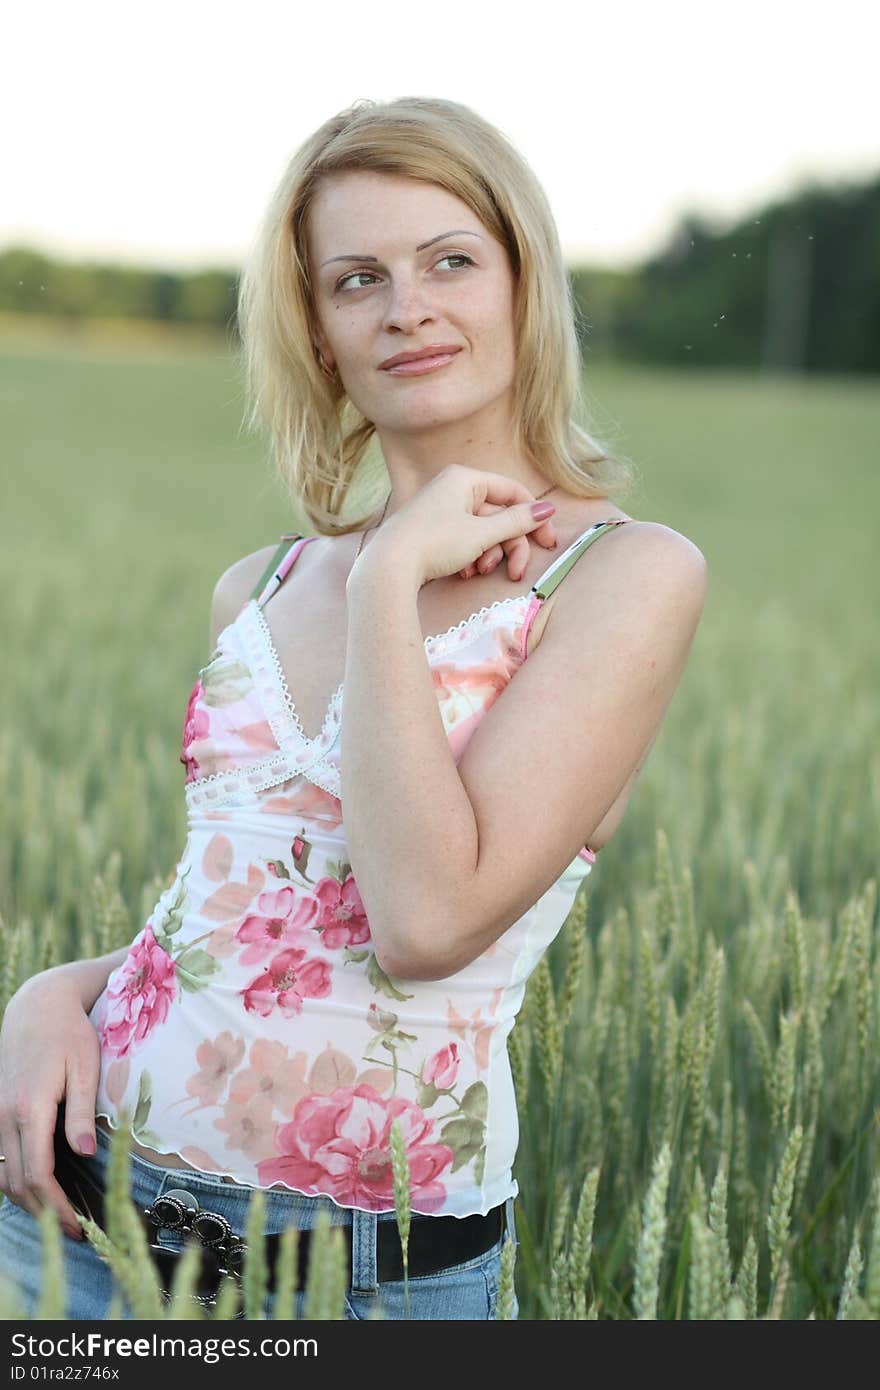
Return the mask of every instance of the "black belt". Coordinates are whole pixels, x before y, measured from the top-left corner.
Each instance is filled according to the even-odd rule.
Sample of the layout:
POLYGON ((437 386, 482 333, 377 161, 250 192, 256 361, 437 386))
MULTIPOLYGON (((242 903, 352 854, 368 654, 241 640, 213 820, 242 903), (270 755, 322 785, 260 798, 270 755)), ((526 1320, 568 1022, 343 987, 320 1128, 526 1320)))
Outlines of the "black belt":
MULTIPOLYGON (((225 1274, 238 1279, 243 1269, 246 1246, 223 1215, 202 1208, 193 1194, 184 1188, 167 1190, 146 1209, 132 1204, 147 1233, 151 1254, 167 1288, 182 1252, 155 1244, 156 1231, 162 1227, 199 1240, 204 1245, 199 1290, 212 1289, 225 1274)), ((407 1269, 408 1277, 432 1274, 485 1253, 500 1240, 504 1224, 504 1203, 486 1213, 463 1217, 411 1215, 407 1269)), ((73 1152, 65 1142, 56 1146, 55 1177, 73 1203, 105 1231, 104 1193, 90 1164, 73 1152)), ((376 1222, 376 1278, 379 1283, 404 1279, 402 1249, 396 1218, 376 1222)), ((298 1288, 305 1289, 312 1231, 300 1230, 298 1236, 298 1288)), ((274 1291, 274 1274, 281 1242, 281 1234, 264 1236, 269 1291, 274 1291)), ((348 1264, 348 1285, 351 1281, 352 1225, 342 1226, 348 1264)))
MULTIPOLYGON (((411 1215, 408 1249, 408 1276, 413 1277, 435 1273, 484 1253, 496 1244, 502 1233, 504 1208, 502 1204, 485 1215, 476 1214, 464 1218, 411 1215)), ((161 1228, 196 1236, 222 1266, 221 1272, 240 1277, 244 1266, 245 1242, 232 1229, 224 1215, 201 1208, 193 1194, 184 1189, 169 1189, 139 1214, 149 1222, 151 1232, 161 1228)), ((396 1219, 376 1222, 376 1282, 402 1281, 404 1273, 401 1242, 396 1219)), ((274 1272, 281 1241, 281 1234, 264 1236, 269 1289, 274 1289, 274 1272)), ((299 1288, 305 1287, 307 1263, 312 1233, 306 1229, 298 1234, 299 1288)), ((350 1285, 352 1265, 352 1225, 344 1225, 342 1229, 345 1245, 350 1285)), ((176 1252, 153 1245, 153 1253, 159 1262, 180 1258, 176 1252)))

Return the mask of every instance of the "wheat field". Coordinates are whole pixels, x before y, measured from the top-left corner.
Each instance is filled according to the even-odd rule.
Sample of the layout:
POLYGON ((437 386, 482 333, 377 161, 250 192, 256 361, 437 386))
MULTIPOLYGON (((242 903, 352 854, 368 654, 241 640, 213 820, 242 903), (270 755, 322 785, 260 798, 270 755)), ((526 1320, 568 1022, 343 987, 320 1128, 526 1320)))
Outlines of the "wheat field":
MULTIPOLYGON (((521 1319, 880 1318, 880 961, 877 896, 880 795, 877 542, 880 487, 874 460, 880 404, 869 380, 764 378, 732 373, 641 372, 586 362, 594 431, 639 468, 626 511, 689 535, 708 559, 709 595, 687 669, 619 831, 600 856, 559 936, 532 979, 509 1048, 520 1114, 516 1255, 506 1247, 498 1316, 510 1316, 514 1280, 521 1319)), ((26 977, 57 962, 117 949, 141 928, 187 837, 179 740, 189 690, 209 654, 209 606, 215 579, 234 559, 299 527, 259 443, 239 430, 244 401, 235 357, 223 348, 162 351, 6 343, 0 350, 5 472, 0 574, 5 592, 0 827, 0 1007, 26 977)), ((112 1232, 89 1231, 146 1317, 203 1316, 189 1298, 195 1264, 183 1261, 173 1308, 162 1305, 119 1201, 112 1232)), ((316 1240, 307 1304, 293 1303, 294 1234, 273 1316, 340 1317, 342 1255, 329 1229, 316 1240)), ((44 1317, 62 1308, 59 1230, 47 1214, 44 1317)), ((264 1307, 258 1200, 248 1228, 255 1248, 243 1291, 247 1316, 264 1307)), ((407 1181, 402 1148, 396 1155, 403 1236, 407 1181)), ((214 1315, 233 1317, 235 1293, 228 1289, 214 1315)), ((2 1291, 0 1316, 14 1316, 14 1291, 2 1291)), ((124 1192, 124 1150, 110 1188, 124 1192)))

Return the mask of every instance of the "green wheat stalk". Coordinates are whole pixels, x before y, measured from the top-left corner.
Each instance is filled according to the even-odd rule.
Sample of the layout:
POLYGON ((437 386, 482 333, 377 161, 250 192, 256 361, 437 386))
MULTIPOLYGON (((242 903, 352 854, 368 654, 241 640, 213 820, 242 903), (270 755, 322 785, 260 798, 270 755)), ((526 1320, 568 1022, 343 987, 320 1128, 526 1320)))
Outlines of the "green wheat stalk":
POLYGON ((505 1230, 505 1236, 501 1252, 496 1320, 512 1320, 514 1315, 515 1279, 515 1270, 516 1252, 515 1243, 509 1232, 505 1230))
POLYGON ((789 1232, 790 1213, 796 1167, 803 1138, 802 1128, 798 1123, 793 1129, 786 1144, 773 1188, 767 1222, 771 1259, 770 1279, 771 1285, 775 1285, 785 1253, 789 1232))
POLYGON ((41 1209, 38 1216, 40 1230, 42 1257, 41 1292, 36 1318, 40 1320, 64 1319, 66 1315, 66 1289, 60 1224, 54 1208, 47 1206, 41 1209))
POLYGON ((715 1179, 710 1193, 708 1217, 708 1225, 713 1237, 717 1283, 714 1299, 715 1307, 725 1307, 731 1291, 731 1262, 727 1229, 727 1205, 728 1193, 727 1170, 727 1155, 722 1151, 715 1179))
POLYGON ((711 1232, 698 1211, 690 1211, 689 1218, 691 1231, 689 1320, 704 1320, 713 1319, 717 1316, 714 1293, 715 1285, 713 1264, 711 1232))
POLYGON ((299 1230, 292 1225, 285 1228, 281 1235, 276 1261, 274 1316, 276 1320, 293 1320, 296 1316, 296 1300, 298 1280, 298 1260, 299 1230))
POLYGON ((310 1320, 338 1320, 343 1317, 347 1262, 344 1239, 340 1226, 331 1227, 329 1211, 322 1207, 318 1212, 311 1234, 307 1281, 305 1293, 305 1317, 310 1320))
POLYGON ((800 1029, 801 1015, 797 1012, 781 1015, 779 1024, 780 1039, 774 1062, 772 1080, 772 1131, 788 1130, 791 1103, 794 1095, 797 1045, 800 1029))
POLYGON ((265 1215, 266 1201, 264 1191, 255 1187, 251 1193, 247 1213, 245 1233, 246 1250, 242 1281, 245 1319, 256 1320, 264 1318, 264 1309, 268 1288, 268 1272, 265 1239, 265 1215))
POLYGON ((197 1299, 197 1286, 203 1257, 201 1244, 194 1238, 187 1241, 179 1259, 175 1261, 174 1271, 169 1292, 170 1297, 166 1318, 173 1319, 201 1321, 205 1320, 205 1311, 197 1299))
POLYGON ((806 1005, 807 995, 806 951, 803 921, 797 895, 790 888, 787 893, 783 917, 784 936, 788 955, 793 1007, 796 1012, 801 1013, 806 1005))
POLYGON ((873 1207, 871 1243, 868 1255, 864 1294, 864 1299, 869 1316, 874 1319, 880 1319, 880 1172, 874 1175, 872 1191, 873 1207))
POLYGON ((857 1224, 854 1231, 847 1259, 837 1313, 837 1320, 847 1320, 851 1318, 854 1300, 858 1291, 858 1286, 864 1264, 860 1241, 860 1232, 857 1224))
POLYGON ((394 1119, 391 1124, 390 1139, 396 1219, 401 1242, 404 1278, 405 1318, 410 1319, 410 1303, 408 1279, 408 1242, 411 1218, 411 1192, 410 1175, 405 1144, 398 1120, 394 1119))
POLYGON ((535 1032, 539 1061, 548 1100, 552 1104, 556 1091, 556 1084, 561 1065, 561 1038, 549 962, 545 952, 532 975, 534 999, 535 1032))
POLYGON ((670 1146, 664 1142, 654 1160, 651 1179, 644 1201, 641 1234, 635 1261, 634 1310, 636 1319, 653 1320, 657 1318, 660 1273, 666 1233, 666 1202, 670 1176, 671 1154, 670 1146))
POLYGON ((585 1320, 586 1288, 589 1280, 596 1201, 601 1167, 597 1165, 588 1171, 582 1185, 573 1227, 570 1251, 569 1276, 573 1319, 585 1320))

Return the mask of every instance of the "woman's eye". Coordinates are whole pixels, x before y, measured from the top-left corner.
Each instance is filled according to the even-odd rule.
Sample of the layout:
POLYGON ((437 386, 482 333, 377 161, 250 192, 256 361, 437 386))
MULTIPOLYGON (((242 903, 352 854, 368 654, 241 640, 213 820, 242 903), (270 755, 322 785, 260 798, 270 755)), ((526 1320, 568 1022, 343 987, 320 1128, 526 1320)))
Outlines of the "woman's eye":
MULTIPOLYGON (((348 280, 354 278, 367 277, 369 280, 378 278, 370 272, 360 271, 350 272, 339 280, 335 287, 336 292, 342 290, 348 280)), ((438 266, 442 261, 455 260, 462 261, 469 265, 474 264, 471 258, 463 253, 448 253, 437 262, 438 266)), ((356 289, 364 287, 360 285, 354 288, 356 289)), ((463 270, 464 266, 458 268, 463 270)))

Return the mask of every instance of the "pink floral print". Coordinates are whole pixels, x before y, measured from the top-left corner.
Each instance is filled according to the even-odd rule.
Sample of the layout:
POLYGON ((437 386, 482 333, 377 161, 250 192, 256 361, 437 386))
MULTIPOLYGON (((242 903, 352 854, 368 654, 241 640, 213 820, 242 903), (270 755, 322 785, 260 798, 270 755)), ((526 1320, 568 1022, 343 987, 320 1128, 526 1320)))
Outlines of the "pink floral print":
POLYGON ((133 945, 127 958, 113 975, 106 992, 107 1003, 100 1035, 102 1046, 110 1056, 123 1057, 147 1038, 154 1027, 166 1019, 170 1006, 177 996, 174 961, 157 945, 151 924, 147 923, 140 940, 133 945))
POLYGON ((341 1204, 372 1210, 387 1209, 394 1201, 390 1138, 392 1119, 398 1121, 404 1140, 413 1200, 423 1212, 442 1204, 446 1191, 439 1179, 455 1158, 451 1146, 432 1141, 434 1124, 415 1103, 403 1097, 384 1098, 369 1084, 342 1087, 330 1095, 306 1097, 298 1106, 291 1123, 279 1126, 276 1133, 277 1158, 257 1163, 261 1185, 281 1181, 307 1192, 328 1194, 341 1204))
POLYGON ((223 1117, 214 1122, 216 1128, 227 1135, 226 1148, 241 1151, 255 1162, 270 1144, 275 1127, 272 1115, 271 1099, 258 1094, 243 1100, 230 1099, 225 1105, 223 1117))
POLYGON ((244 1038, 235 1036, 227 1029, 212 1041, 206 1039, 197 1046, 195 1056, 200 1069, 186 1080, 186 1089, 189 1095, 197 1098, 203 1106, 215 1105, 226 1089, 230 1076, 242 1060, 245 1050, 244 1038))
POLYGON ((283 1114, 292 1115, 298 1103, 310 1090, 306 1077, 307 1053, 298 1051, 292 1058, 282 1043, 260 1038, 252 1043, 249 1054, 249 1066, 237 1072, 230 1083, 229 1099, 239 1105, 245 1105, 258 1097, 269 1101, 272 1106, 283 1114))
POLYGON ((214 1121, 215 1128, 227 1135, 226 1148, 239 1150, 256 1160, 273 1147, 272 1142, 276 1125, 272 1115, 276 1110, 287 1116, 292 1115, 297 1104, 309 1091, 306 1075, 306 1055, 303 1051, 291 1058, 283 1044, 259 1038, 252 1044, 249 1057, 250 1066, 236 1073, 230 1082, 229 1093, 222 1117, 214 1121))
POLYGON ((196 743, 206 738, 210 729, 210 720, 206 710, 198 705, 205 691, 199 678, 193 688, 189 698, 185 716, 182 740, 182 750, 179 760, 186 768, 185 784, 198 779, 201 774, 198 761, 191 750, 196 743))
MULTIPOLYGON (((470 1048, 479 1072, 484 1070, 488 1067, 490 1043, 495 1026, 494 1017, 487 1018, 479 1007, 473 1011, 469 1018, 463 1017, 449 999, 447 1005, 447 1014, 449 1031, 456 1034, 470 1048)), ((499 1004, 501 992, 494 990, 490 1005, 490 1014, 495 1015, 499 1004)))
POLYGON ((495 655, 481 662, 463 669, 451 661, 432 668, 432 678, 438 696, 439 706, 454 760, 458 762, 477 727, 508 683, 510 675, 503 662, 495 655))
POLYGON ((291 948, 276 953, 265 972, 256 978, 242 991, 245 1010, 267 1018, 276 1007, 289 1019, 301 1013, 304 998, 325 998, 331 991, 331 969, 325 961, 308 957, 303 949, 291 948))
POLYGON ((185 785, 216 774, 242 767, 271 753, 276 747, 273 731, 262 707, 252 673, 245 662, 219 645, 209 664, 201 671, 190 695, 185 716, 180 760, 187 769, 185 785))
POLYGON ((344 946, 356 946, 370 940, 370 932, 364 908, 354 877, 350 873, 341 884, 337 879, 327 877, 320 879, 314 890, 319 906, 317 926, 322 935, 323 944, 329 949, 337 949, 344 946))
POLYGON ((435 1053, 424 1065, 422 1069, 421 1078, 425 1085, 432 1085, 438 1090, 452 1088, 455 1084, 460 1062, 458 1044, 453 1042, 435 1053))
POLYGON ((342 820, 340 800, 326 790, 300 778, 275 788, 261 803, 259 809, 261 813, 271 816, 281 816, 299 818, 306 822, 319 823, 330 829, 338 829, 342 820))
POLYGON ((318 914, 318 904, 313 897, 297 893, 292 886, 287 885, 275 891, 262 892, 257 898, 253 909, 235 933, 237 941, 248 943, 246 949, 239 956, 240 963, 247 966, 263 962, 275 952, 280 944, 303 943, 304 934, 312 927, 318 914))

